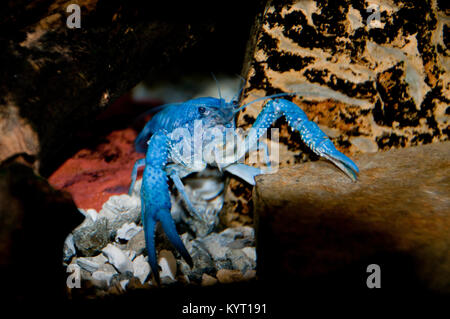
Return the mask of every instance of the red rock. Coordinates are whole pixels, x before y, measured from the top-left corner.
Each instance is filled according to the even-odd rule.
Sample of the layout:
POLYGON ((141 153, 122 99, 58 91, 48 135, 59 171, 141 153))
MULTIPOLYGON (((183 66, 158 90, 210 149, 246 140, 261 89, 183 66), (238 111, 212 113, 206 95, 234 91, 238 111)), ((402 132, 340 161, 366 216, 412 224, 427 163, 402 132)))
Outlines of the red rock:
POLYGON ((127 193, 130 182, 131 171, 136 160, 145 156, 134 151, 134 140, 137 135, 136 131, 130 128, 115 131, 106 136, 106 142, 98 145, 95 149, 82 149, 69 159, 57 170, 50 176, 49 181, 53 187, 67 191, 71 193, 76 204, 79 208, 86 209, 92 208, 99 211, 106 200, 113 195, 127 193))

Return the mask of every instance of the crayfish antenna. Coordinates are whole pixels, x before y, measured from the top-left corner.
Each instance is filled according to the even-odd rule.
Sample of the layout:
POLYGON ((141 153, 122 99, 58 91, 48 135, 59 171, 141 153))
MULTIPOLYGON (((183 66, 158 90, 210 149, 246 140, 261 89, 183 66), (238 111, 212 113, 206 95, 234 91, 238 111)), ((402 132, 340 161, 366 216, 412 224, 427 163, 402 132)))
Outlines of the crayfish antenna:
POLYGON ((244 89, 245 84, 245 80, 242 76, 238 75, 237 75, 240 79, 240 87, 238 91, 238 94, 235 95, 231 100, 231 101, 235 101, 237 102, 242 93, 244 89))
POLYGON ((211 75, 216 83, 217 88, 218 92, 219 98, 222 104, 222 97, 220 87, 220 85, 216 77, 212 71, 211 74, 211 75))

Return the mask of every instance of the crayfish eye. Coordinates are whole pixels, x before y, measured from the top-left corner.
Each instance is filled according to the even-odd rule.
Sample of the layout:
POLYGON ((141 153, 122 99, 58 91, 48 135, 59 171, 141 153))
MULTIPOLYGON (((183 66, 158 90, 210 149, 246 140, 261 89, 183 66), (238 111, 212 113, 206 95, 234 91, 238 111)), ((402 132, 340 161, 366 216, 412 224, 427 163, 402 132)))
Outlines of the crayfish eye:
POLYGON ((204 107, 199 107, 198 112, 202 115, 204 115, 206 112, 206 108, 204 107))

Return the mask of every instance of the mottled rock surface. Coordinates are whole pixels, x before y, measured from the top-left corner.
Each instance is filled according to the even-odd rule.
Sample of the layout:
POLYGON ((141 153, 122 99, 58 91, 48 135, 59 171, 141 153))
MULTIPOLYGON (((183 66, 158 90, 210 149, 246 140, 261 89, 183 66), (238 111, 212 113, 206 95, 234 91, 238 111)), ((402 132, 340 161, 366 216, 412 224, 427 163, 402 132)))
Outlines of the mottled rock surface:
MULTIPOLYGON (((368 3, 343 0, 335 1, 310 0, 306 1, 294 1, 290 4, 269 6, 253 53, 253 60, 249 62, 244 103, 257 97, 282 92, 299 92, 294 100, 308 115, 313 120, 322 126, 339 147, 350 154, 374 152, 391 148, 422 144, 448 139, 448 106, 450 102, 448 52, 448 16, 436 1, 379 1, 368 3), (380 13, 380 20, 370 16, 373 10, 380 13)), ((288 141, 282 141, 282 163, 297 162, 294 157, 301 150, 298 135, 288 141)), ((238 125, 250 126, 264 103, 256 103, 246 108, 240 115, 238 125)), ((280 135, 287 138, 290 134, 284 134, 280 135)))
POLYGON ((370 264, 378 264, 381 268, 382 284, 383 288, 422 289, 450 293, 450 141, 434 144, 357 156, 356 162, 361 171, 357 182, 353 182, 329 162, 317 161, 282 169, 276 174, 258 177, 254 195, 257 231, 258 272, 263 279, 270 280, 276 274, 282 273, 292 280, 310 280, 316 283, 322 283, 330 278, 351 287, 364 288, 367 276, 366 267, 370 264))
MULTIPOLYGON (((258 22, 260 27, 254 30, 249 45, 243 73, 247 81, 242 103, 247 103, 258 97, 284 92, 298 92, 294 98, 286 97, 303 109, 311 120, 317 123, 332 140, 340 151, 351 155, 449 140, 450 85, 449 66, 449 21, 448 10, 442 1, 341 1, 307 0, 302 1, 272 1, 258 22)), ((273 126, 279 128, 279 160, 282 167, 318 158, 301 142, 299 132, 291 133, 284 119, 280 119, 273 126)), ((229 224, 237 221, 248 222, 252 209, 248 202, 251 193, 250 188, 239 181, 232 181, 227 192, 223 221, 229 224)), ((265 102, 258 102, 247 107, 238 117, 238 127, 250 128, 265 102)))

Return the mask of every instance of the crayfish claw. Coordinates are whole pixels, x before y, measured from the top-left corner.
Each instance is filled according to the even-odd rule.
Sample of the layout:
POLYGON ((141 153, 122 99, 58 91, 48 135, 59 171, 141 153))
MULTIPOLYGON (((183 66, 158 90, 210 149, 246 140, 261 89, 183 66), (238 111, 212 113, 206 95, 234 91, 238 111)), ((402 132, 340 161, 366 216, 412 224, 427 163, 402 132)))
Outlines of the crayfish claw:
POLYGON ((166 234, 168 238, 173 245, 186 261, 190 267, 193 267, 193 262, 191 257, 180 237, 176 229, 175 224, 171 216, 170 211, 165 211, 160 213, 159 219, 166 234))
POLYGON ((355 163, 349 158, 345 155, 337 150, 334 146, 330 140, 326 140, 323 144, 332 144, 326 148, 327 150, 325 151, 321 149, 318 150, 319 155, 323 156, 330 161, 339 168, 354 181, 356 181, 359 170, 355 163))
POLYGON ((148 261, 151 267, 156 282, 159 286, 160 281, 159 274, 159 267, 157 262, 157 258, 155 244, 155 239, 156 221, 150 217, 146 222, 144 219, 144 231, 145 235, 146 245, 148 256, 148 261))

